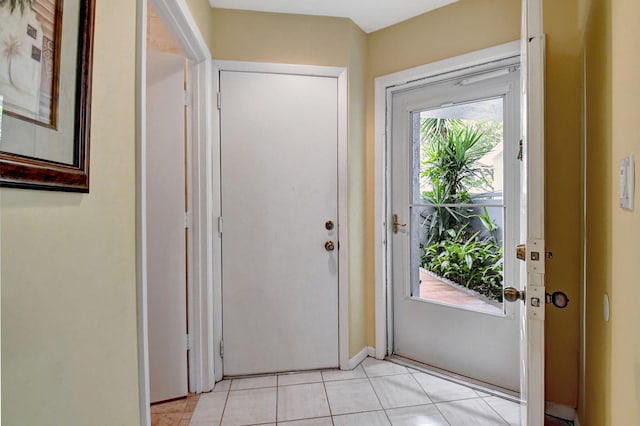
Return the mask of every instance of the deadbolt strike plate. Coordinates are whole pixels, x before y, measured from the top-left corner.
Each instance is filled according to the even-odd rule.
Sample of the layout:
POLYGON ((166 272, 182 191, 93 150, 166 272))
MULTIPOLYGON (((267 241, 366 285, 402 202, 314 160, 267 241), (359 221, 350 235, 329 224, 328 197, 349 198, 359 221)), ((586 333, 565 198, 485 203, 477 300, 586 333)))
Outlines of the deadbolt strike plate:
MULTIPOLYGON (((545 245, 544 240, 529 240, 527 244, 527 248, 528 256, 526 261, 527 269, 527 273, 534 273, 545 274, 545 263, 546 259, 545 252, 545 245)), ((544 292, 543 294, 543 301, 544 299, 544 292)))
POLYGON ((528 286, 526 290, 526 305, 527 319, 532 320, 541 320, 541 321, 545 319, 545 310, 546 302, 545 304, 546 296, 545 287, 533 286, 528 286))

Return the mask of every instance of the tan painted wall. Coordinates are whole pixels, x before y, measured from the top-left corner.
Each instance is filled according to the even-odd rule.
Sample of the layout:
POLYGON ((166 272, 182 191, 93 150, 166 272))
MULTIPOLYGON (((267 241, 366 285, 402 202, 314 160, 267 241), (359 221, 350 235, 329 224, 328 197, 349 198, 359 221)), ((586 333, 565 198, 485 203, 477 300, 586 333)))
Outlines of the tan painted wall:
POLYGON ((545 381, 546 400, 573 407, 577 406, 579 366, 581 263, 581 84, 582 80, 578 20, 578 1, 574 0, 544 1, 544 31, 546 35, 545 146, 546 211, 545 218, 545 233, 547 249, 553 251, 553 259, 546 263, 546 292, 563 291, 569 296, 570 304, 566 309, 557 309, 550 305, 546 310, 545 341, 546 368, 545 381))
POLYGON ((348 67, 348 118, 349 122, 348 149, 348 178, 349 264, 349 298, 350 356, 354 355, 369 343, 365 331, 367 324, 367 290, 364 279, 364 236, 367 231, 362 220, 364 213, 364 124, 366 53, 366 35, 349 19, 297 15, 251 12, 221 9, 214 9, 212 38, 208 40, 214 59, 348 67))
POLYGON ((586 30, 584 45, 586 76, 585 84, 586 98, 586 188, 586 201, 588 205, 586 220, 586 328, 586 377, 583 385, 584 399, 579 407, 581 424, 588 426, 604 426, 610 424, 611 389, 609 379, 611 359, 611 323, 603 322, 603 294, 611 294, 611 208, 609 204, 612 197, 611 160, 612 123, 611 118, 611 3, 607 1, 594 1, 586 30))
POLYGON ((640 147, 636 134, 637 116, 637 101, 640 95, 640 84, 637 80, 637 70, 640 64, 637 53, 640 48, 640 4, 634 0, 598 1, 582 1, 588 18, 585 30, 584 53, 586 60, 586 92, 587 212, 587 266, 586 379, 584 387, 584 405, 580 407, 580 423, 587 426, 640 424, 640 336, 638 329, 640 314, 636 303, 640 295, 640 288, 637 283, 640 267, 637 255, 640 251, 640 216, 637 205, 633 213, 618 208, 618 163, 624 156, 632 154, 638 159, 640 147), (602 298, 605 293, 611 297, 611 316, 608 324, 602 318, 602 298))
MULTIPOLYGON (((638 135, 638 103, 640 99, 640 83, 637 78, 640 66, 640 4, 637 0, 617 0, 612 3, 612 151, 610 204, 612 208, 612 295, 611 403, 612 425, 640 424, 640 310, 637 305, 640 298, 640 261, 640 203, 636 202, 634 212, 624 211, 618 207, 618 177, 619 161, 624 157, 631 154, 635 155, 636 162, 640 162, 640 139, 638 135)), ((639 181, 640 167, 636 166, 636 186, 639 181)), ((637 187, 635 193, 637 198, 640 192, 637 187)))
POLYGON ((212 35, 213 27, 212 23, 213 19, 213 10, 210 5, 209 0, 185 0, 204 39, 207 41, 212 39, 212 35))
POLYGON ((97 1, 91 133, 91 193, 82 195, 28 190, 0 189, 2 245, 2 425, 135 425, 139 423, 138 396, 135 248, 135 181, 134 177, 135 133, 135 48, 136 4, 127 0, 97 1))

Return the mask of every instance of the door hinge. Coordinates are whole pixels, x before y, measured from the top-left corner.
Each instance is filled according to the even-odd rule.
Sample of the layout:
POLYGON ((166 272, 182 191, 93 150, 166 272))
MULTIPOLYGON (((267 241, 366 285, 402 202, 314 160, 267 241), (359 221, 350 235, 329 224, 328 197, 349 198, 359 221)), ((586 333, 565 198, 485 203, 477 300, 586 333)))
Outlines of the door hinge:
POLYGON ((187 228, 191 228, 192 226, 192 216, 190 212, 185 212, 184 217, 184 227, 187 228))
POLYGON ((519 150, 517 156, 517 160, 523 161, 523 142, 522 138, 519 142, 519 150))
POLYGON ((192 92, 188 91, 185 91, 184 94, 184 104, 187 108, 191 108, 192 106, 193 100, 192 102, 193 97, 192 96, 192 92))
POLYGON ((218 216, 218 231, 220 235, 222 235, 223 229, 223 219, 221 215, 219 218, 218 216))
POLYGON ((186 334, 186 348, 187 350, 191 350, 192 348, 192 336, 190 334, 186 334))
POLYGON ((224 358, 224 344, 222 340, 221 339, 219 346, 220 344, 220 357, 223 358, 224 358))
POLYGON ((221 92, 217 92, 217 109, 220 110, 221 110, 221 92))

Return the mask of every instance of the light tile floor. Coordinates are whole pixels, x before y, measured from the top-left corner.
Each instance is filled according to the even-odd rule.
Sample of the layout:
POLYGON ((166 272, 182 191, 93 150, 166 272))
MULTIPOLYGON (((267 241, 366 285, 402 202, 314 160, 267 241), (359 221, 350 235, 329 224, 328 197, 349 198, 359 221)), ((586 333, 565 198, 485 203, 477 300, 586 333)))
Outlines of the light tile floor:
POLYGON ((511 401, 486 394, 464 386, 390 362, 368 358, 352 371, 329 370, 226 380, 218 383, 212 393, 201 394, 190 424, 191 426, 232 425, 282 425, 319 426, 342 425, 346 426, 421 425, 477 426, 490 425, 519 425, 519 405, 511 401))

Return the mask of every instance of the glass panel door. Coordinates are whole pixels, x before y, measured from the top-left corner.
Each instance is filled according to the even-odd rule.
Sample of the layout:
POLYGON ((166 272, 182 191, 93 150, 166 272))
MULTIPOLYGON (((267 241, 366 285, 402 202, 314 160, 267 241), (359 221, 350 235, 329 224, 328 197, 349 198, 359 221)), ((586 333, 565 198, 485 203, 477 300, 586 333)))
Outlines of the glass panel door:
POLYGON ((411 213, 412 227, 412 273, 418 275, 412 281, 412 296, 432 302, 478 311, 496 314, 503 314, 502 298, 504 254, 504 217, 506 207, 504 201, 504 98, 497 97, 412 113, 414 154, 411 213))

